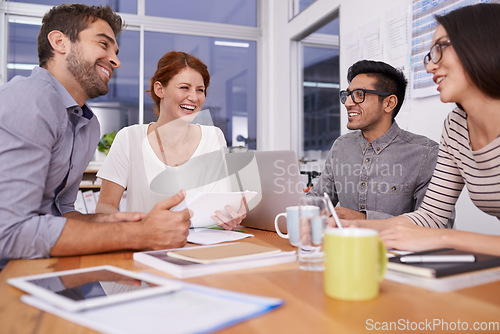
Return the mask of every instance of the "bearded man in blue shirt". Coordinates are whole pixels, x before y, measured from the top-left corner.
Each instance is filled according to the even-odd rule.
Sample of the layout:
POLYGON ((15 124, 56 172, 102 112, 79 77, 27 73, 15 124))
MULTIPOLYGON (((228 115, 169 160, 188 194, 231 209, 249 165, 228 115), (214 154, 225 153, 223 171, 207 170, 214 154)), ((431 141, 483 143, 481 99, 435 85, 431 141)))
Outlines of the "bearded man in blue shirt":
POLYGON ((158 204, 148 213, 125 213, 84 215, 74 210, 74 204, 82 175, 96 149, 99 138, 99 122, 86 104, 87 100, 108 93, 108 81, 120 64, 116 38, 123 26, 121 18, 108 7, 75 4, 65 4, 53 8, 44 16, 38 39, 39 67, 35 67, 29 77, 16 77, 0 88, 0 178, 0 269, 11 259, 89 254, 124 249, 159 249, 184 246, 191 220, 188 211, 173 212, 168 209, 181 202, 184 197, 183 191, 158 204))

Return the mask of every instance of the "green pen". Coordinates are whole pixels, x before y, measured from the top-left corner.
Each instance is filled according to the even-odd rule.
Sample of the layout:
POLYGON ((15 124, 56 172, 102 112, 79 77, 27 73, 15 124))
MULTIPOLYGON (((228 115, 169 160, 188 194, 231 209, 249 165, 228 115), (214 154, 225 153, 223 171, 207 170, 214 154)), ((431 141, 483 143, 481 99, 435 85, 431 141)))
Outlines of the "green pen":
MULTIPOLYGON (((225 230, 223 227, 217 225, 214 225, 206 227, 208 229, 225 230)), ((233 229, 232 231, 244 233, 247 233, 247 230, 237 229, 233 229)))

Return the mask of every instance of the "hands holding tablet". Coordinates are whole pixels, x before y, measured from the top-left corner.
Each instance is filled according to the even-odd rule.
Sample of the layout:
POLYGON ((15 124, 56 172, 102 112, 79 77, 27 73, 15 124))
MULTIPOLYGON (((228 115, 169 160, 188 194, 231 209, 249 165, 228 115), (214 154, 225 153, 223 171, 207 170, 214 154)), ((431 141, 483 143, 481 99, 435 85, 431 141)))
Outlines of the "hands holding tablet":
POLYGON ((187 237, 189 232, 191 213, 187 208, 180 211, 172 211, 170 209, 180 203, 184 198, 186 192, 182 191, 166 200, 157 203, 153 208, 144 218, 141 222, 143 225, 142 232, 140 235, 142 241, 145 242, 143 249, 159 249, 183 247, 187 242, 187 237))
POLYGON ((245 218, 248 211, 247 206, 247 201, 251 201, 258 193, 254 191, 245 191, 241 192, 192 192, 187 194, 184 201, 171 210, 178 211, 188 208, 192 212, 191 221, 191 227, 207 227, 217 224, 227 230, 230 230, 237 226, 245 218), (239 207, 238 212, 234 209, 239 207))
POLYGON ((224 208, 231 216, 230 218, 223 214, 220 210, 216 210, 215 215, 211 218, 218 223, 218 225, 222 227, 227 230, 231 230, 238 226, 246 216, 247 211, 248 213, 247 205, 245 197, 242 197, 240 209, 236 212, 230 205, 226 205, 224 208))
MULTIPOLYGON (((183 247, 187 242, 187 237, 189 233, 189 227, 196 222, 192 213, 197 213, 196 217, 207 223, 199 226, 207 226, 216 223, 226 229, 232 229, 240 223, 246 216, 246 202, 240 193, 204 193, 203 199, 198 201, 196 205, 189 205, 189 210, 185 204, 182 208, 178 206, 185 199, 186 194, 183 190, 179 193, 163 201, 159 202, 146 214, 126 214, 124 218, 130 218, 136 215, 144 217, 137 221, 102 221, 81 220, 77 216, 69 215, 61 236, 51 250, 51 256, 62 256, 88 254, 124 249, 145 250, 154 250, 183 247), (221 209, 212 218, 216 207, 221 207, 221 209), (222 208, 219 204, 221 203, 231 204, 222 208), (239 211, 233 210, 237 205, 241 205, 239 211), (216 203, 212 206, 212 200, 216 203)), ((111 220, 116 219, 119 215, 115 212, 108 215, 111 220)), ((96 215, 83 215, 89 217, 96 215)))

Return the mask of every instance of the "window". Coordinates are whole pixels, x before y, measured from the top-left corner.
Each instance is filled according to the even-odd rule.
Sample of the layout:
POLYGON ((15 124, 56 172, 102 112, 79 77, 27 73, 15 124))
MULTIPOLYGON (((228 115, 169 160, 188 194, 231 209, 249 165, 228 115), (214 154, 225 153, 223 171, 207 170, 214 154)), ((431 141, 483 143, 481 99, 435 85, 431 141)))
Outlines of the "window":
POLYGON ((300 41, 301 49, 302 71, 302 122, 300 134, 302 132, 301 150, 305 159, 324 159, 336 138, 340 136, 341 131, 340 126, 339 75, 338 17, 300 41))
MULTIPOLYGON (((147 123, 156 120, 157 116, 153 112, 153 101, 145 92, 149 87, 149 81, 161 56, 170 50, 182 51, 192 54, 207 64, 211 77, 211 81, 204 107, 209 110, 213 124, 221 128, 225 135, 228 146, 244 146, 256 150, 257 116, 257 43, 261 32, 254 28, 257 24, 257 0, 215 0, 208 2, 203 0, 169 1, 144 0, 139 2, 140 7, 157 18, 139 16, 129 16, 125 19, 127 26, 117 38, 120 48, 119 56, 122 66, 116 70, 109 84, 109 94, 87 101, 101 122, 101 134, 117 131, 123 127, 143 121, 147 123), (221 27, 220 23, 244 25, 242 39, 229 27, 227 35, 221 27), (217 24, 202 22, 181 21, 183 19, 217 22, 217 24), (190 26, 189 34, 184 34, 183 27, 190 26), (159 17, 175 17, 176 21, 159 17), (145 53, 140 54, 142 44, 145 53)), ((38 64, 37 48, 36 43, 42 16, 53 6, 64 2, 53 0, 27 0, 13 6, 15 12, 7 13, 7 65, 6 80, 18 75, 28 76, 32 68, 38 64), (34 15, 32 3, 47 5, 34 15)), ((88 4, 108 4, 116 11, 135 14, 138 10, 138 1, 108 1, 95 0, 84 2, 88 4)))
MULTIPOLYGON (((238 40, 229 40, 211 37, 205 37, 149 32, 145 32, 145 39, 145 61, 144 90, 149 89, 151 77, 154 73, 158 61, 164 53, 172 50, 185 52, 194 55, 207 65, 211 78, 206 100, 203 109, 209 111, 214 125, 222 129, 225 135, 228 146, 246 146, 252 149, 256 149, 256 43, 238 40)), ((144 119, 146 123, 156 120, 157 117, 153 110, 154 104, 150 96, 145 96, 144 119)))
POLYGON ((291 19, 299 14, 310 5, 316 1, 317 0, 289 0, 291 1, 290 6, 291 12, 290 19, 291 19))
POLYGON ((7 66, 7 80, 8 80, 17 75, 28 76, 33 67, 38 65, 38 58, 36 42, 41 23, 41 20, 33 20, 14 18, 9 17, 8 22, 8 43, 7 66))
POLYGON ((303 144, 303 148, 305 156, 310 151, 329 151, 333 142, 340 134, 340 118, 339 89, 339 51, 334 49, 321 48, 315 47, 303 47, 303 131, 304 135, 303 144))
MULTIPOLYGON (((124 13, 128 13, 137 14, 137 0, 87 0, 82 2, 87 5, 109 5, 114 11, 124 13)), ((37 4, 53 6, 59 5, 66 2, 59 0, 7 0, 13 2, 19 2, 33 4, 37 4)))
POLYGON ((146 15, 157 16, 180 19, 219 23, 257 27, 257 7, 256 0, 185 0, 181 1, 177 0, 146 0, 146 15))

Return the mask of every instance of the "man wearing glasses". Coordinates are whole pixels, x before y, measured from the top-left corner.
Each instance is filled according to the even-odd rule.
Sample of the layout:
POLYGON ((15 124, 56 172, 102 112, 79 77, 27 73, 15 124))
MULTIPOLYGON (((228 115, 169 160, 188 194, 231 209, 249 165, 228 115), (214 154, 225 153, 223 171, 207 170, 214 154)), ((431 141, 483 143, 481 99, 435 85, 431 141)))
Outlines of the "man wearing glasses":
POLYGON ((418 208, 422 200, 435 167, 438 151, 438 144, 426 137, 402 130, 397 124, 395 118, 403 104, 407 82, 402 72, 383 62, 362 60, 351 66, 348 71, 349 89, 340 91, 340 102, 346 106, 348 120, 347 129, 356 130, 339 137, 333 144, 318 182, 310 191, 311 195, 321 195, 325 192, 329 194, 336 209, 338 216, 342 219, 382 219, 413 211, 418 208))

